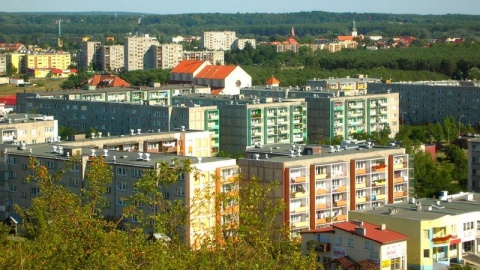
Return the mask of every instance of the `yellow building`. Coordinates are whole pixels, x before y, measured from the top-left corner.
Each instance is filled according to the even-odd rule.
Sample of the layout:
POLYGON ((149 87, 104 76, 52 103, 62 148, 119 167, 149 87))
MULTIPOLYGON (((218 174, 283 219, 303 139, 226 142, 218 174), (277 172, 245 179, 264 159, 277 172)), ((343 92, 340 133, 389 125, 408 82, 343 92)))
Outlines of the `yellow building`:
POLYGON ((50 53, 46 54, 27 54, 25 59, 26 69, 48 69, 55 68, 65 70, 63 69, 68 69, 71 63, 71 57, 70 53, 50 53))
POLYGON ((477 224, 480 219, 480 203, 474 200, 474 195, 465 193, 457 197, 446 197, 441 200, 428 199, 410 200, 410 203, 402 203, 374 209, 353 211, 349 212, 349 220, 361 220, 378 225, 385 224, 388 228, 409 236, 407 243, 408 248, 407 259, 409 269, 423 269, 427 270, 440 269, 447 269, 452 259, 468 261, 469 256, 478 255, 478 243, 480 235, 477 224))
POLYGON ((11 54, 7 54, 7 66, 10 62, 12 64, 12 68, 13 67, 17 70, 17 74, 19 73, 23 73, 25 70, 25 59, 26 55, 21 53, 9 53, 11 54))

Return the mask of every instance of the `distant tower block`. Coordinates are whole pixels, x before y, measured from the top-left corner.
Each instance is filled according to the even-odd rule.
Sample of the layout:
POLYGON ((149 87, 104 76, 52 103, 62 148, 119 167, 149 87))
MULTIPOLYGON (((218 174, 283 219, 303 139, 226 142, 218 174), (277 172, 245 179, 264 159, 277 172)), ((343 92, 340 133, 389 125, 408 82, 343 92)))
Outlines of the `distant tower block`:
POLYGON ((351 36, 356 37, 357 35, 356 23, 355 22, 353 18, 352 23, 352 29, 351 36))

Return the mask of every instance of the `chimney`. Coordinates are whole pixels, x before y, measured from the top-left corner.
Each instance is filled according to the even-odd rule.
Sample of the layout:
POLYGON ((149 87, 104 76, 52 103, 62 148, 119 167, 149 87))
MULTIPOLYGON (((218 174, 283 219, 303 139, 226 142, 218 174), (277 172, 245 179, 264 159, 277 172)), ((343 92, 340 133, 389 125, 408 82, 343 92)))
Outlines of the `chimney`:
POLYGON ((386 230, 386 224, 381 224, 380 226, 380 230, 386 230))
POLYGON ((364 227, 356 227, 355 229, 355 233, 359 235, 364 236, 366 235, 366 228, 364 227))
POLYGON ((108 149, 103 149, 104 155, 106 158, 108 155, 108 149))
POLYGON ((144 160, 147 161, 151 160, 150 159, 150 154, 148 153, 143 154, 145 155, 145 156, 144 160))

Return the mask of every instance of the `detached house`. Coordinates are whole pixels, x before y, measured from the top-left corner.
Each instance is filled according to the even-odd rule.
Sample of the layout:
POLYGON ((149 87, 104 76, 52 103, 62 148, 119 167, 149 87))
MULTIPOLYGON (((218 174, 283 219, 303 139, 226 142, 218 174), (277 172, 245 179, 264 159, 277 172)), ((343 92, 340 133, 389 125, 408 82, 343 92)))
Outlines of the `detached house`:
POLYGON ((241 67, 228 65, 220 66, 222 65, 211 65, 211 63, 207 61, 189 60, 184 60, 171 71, 170 77, 170 81, 174 83, 191 83, 197 85, 205 85, 212 88, 212 94, 216 94, 233 95, 240 94, 240 88, 251 86, 252 81, 251 76, 244 71, 241 67))

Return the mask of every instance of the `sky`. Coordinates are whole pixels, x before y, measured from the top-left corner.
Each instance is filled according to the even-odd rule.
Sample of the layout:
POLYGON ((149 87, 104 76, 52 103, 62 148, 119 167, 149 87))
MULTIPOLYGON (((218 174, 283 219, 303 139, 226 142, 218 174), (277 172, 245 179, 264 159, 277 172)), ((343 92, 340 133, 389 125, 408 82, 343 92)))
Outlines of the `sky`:
MULTIPOLYGON (((459 14, 480 15, 479 0, 332 0, 328 1, 322 0, 215 0, 89 0, 74 1, 70 0, 16 0, 2 5, 0 12, 90 12, 94 11, 129 12, 135 12, 155 14, 211 13, 281 13, 309 11, 343 12, 366 13, 419 14, 423 15, 430 14, 438 15, 443 14, 459 14)), ((0 0, 2 2, 8 0, 0 0)))

